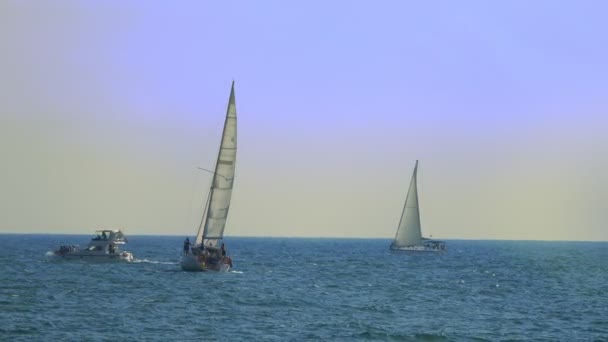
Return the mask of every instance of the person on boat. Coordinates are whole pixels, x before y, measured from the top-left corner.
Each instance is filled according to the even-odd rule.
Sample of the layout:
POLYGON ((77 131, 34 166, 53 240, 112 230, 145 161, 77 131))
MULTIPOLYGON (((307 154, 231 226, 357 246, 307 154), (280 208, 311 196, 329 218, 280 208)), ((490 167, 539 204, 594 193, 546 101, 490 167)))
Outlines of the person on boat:
POLYGON ((230 265, 228 266, 233 267, 232 260, 230 257, 224 257, 223 259, 224 263, 230 265))
POLYGON ((108 239, 107 238, 107 236, 105 232, 106 231, 102 232, 101 238, 104 240, 108 239))
POLYGON ((185 255, 189 254, 190 250, 190 243, 189 238, 185 238, 187 239, 184 242, 183 248, 183 252, 185 255))
POLYGON ((221 251, 222 257, 225 257, 226 256, 226 252, 224 243, 222 243, 221 247, 221 251))

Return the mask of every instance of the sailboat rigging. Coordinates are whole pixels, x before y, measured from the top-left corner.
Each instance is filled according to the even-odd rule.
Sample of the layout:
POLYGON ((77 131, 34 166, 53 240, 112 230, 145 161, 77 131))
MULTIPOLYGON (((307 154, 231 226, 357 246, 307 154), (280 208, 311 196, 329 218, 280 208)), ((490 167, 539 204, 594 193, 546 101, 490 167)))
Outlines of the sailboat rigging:
POLYGON ((390 246, 391 250, 420 251, 431 252, 440 251, 445 249, 445 243, 440 241, 433 240, 422 237, 417 183, 418 163, 418 159, 415 165, 403 210, 395 237, 390 246))
POLYGON ((184 248, 181 264, 182 269, 188 271, 226 271, 233 265, 230 257, 226 255, 226 251, 222 241, 229 210, 234 180, 236 159, 237 139, 236 106, 233 81, 231 89, 218 156, 213 173, 212 171, 200 168, 213 174, 204 210, 193 248, 184 248))

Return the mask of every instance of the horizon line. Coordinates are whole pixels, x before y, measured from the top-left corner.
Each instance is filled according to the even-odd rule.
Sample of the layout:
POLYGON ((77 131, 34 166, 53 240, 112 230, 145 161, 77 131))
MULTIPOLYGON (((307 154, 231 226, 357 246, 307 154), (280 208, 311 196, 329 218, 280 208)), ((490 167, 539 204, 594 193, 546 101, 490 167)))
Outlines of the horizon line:
MULTIPOLYGON (((258 239, 269 238, 274 239, 278 238, 289 239, 359 239, 382 240, 391 240, 394 238, 388 237, 368 237, 354 236, 350 237, 340 236, 282 236, 278 235, 274 236, 270 235, 230 235, 223 238, 253 238, 258 239)), ((431 238, 436 240, 459 241, 526 241, 549 242, 608 242, 608 240, 577 240, 555 239, 527 239, 505 238, 453 238, 447 237, 445 238, 431 238)), ((0 235, 63 235, 84 236, 93 235, 91 234, 65 233, 49 233, 29 232, 25 233, 19 232, 0 232, 0 235)), ((128 236, 165 237, 190 237, 189 235, 179 234, 128 234, 128 236)))

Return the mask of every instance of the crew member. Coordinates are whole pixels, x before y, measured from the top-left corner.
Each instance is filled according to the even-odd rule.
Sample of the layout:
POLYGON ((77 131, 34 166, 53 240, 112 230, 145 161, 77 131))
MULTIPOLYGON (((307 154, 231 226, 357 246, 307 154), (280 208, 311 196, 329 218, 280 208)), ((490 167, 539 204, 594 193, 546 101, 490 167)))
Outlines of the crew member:
POLYGON ((184 242, 183 248, 183 252, 185 255, 189 254, 190 250, 190 243, 189 238, 186 238, 184 242))

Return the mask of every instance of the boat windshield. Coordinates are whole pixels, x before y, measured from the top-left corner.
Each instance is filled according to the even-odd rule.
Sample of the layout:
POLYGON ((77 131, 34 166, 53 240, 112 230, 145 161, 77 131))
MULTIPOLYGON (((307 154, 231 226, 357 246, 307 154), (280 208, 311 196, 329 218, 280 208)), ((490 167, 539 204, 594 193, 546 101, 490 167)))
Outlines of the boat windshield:
POLYGON ((93 241, 99 241, 112 240, 121 241, 126 240, 123 233, 119 230, 97 230, 97 235, 92 238, 93 241))
POLYGON ((111 231, 98 231, 98 233, 94 238, 93 236, 92 240, 107 240, 111 235, 111 231))

